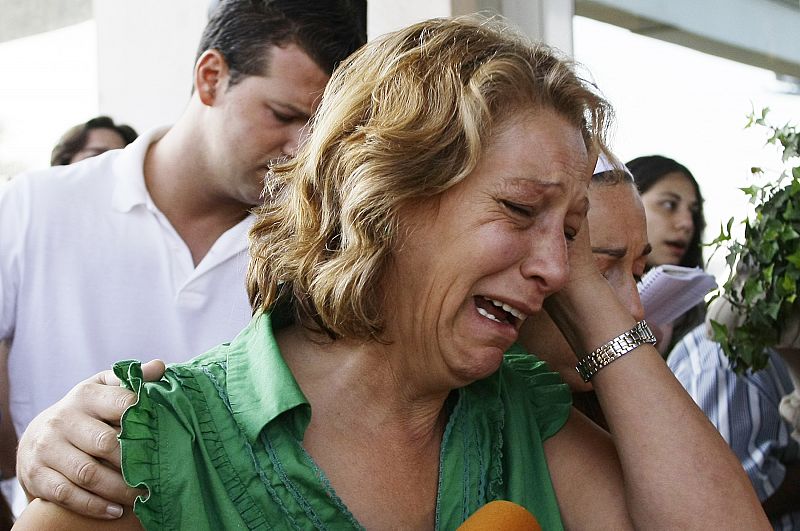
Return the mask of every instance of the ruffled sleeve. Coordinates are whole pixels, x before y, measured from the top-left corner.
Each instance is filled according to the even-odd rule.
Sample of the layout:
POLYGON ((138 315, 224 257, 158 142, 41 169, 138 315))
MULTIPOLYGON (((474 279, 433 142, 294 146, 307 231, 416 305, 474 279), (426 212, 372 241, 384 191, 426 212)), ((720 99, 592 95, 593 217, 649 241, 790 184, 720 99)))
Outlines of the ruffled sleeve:
POLYGON ((505 365, 520 376, 533 409, 534 415, 543 440, 545 440, 559 431, 566 422, 571 410, 572 403, 571 394, 568 386, 563 381, 558 373, 551 370, 545 362, 528 353, 519 345, 515 345, 505 354, 505 365))
POLYGON ((268 517, 279 503, 265 494, 276 492, 272 483, 281 479, 264 473, 260 464, 270 462, 260 445, 254 448, 231 413, 226 387, 226 345, 185 363, 170 365, 159 382, 144 382, 140 361, 118 362, 113 369, 124 386, 136 393, 136 402, 123 413, 120 437, 122 476, 130 486, 148 490, 134 502, 134 512, 145 528, 163 531, 190 529, 197 531, 224 529, 270 529, 268 517))
POLYGON ((141 361, 127 360, 116 363, 113 368, 115 375, 122 381, 122 386, 136 393, 137 401, 124 412, 121 422, 122 429, 118 437, 121 449, 121 467, 124 479, 130 487, 147 489, 147 493, 136 498, 135 511, 142 521, 158 522, 164 513, 161 507, 156 507, 157 500, 162 500, 159 468, 158 435, 158 417, 154 402, 145 389, 141 361))

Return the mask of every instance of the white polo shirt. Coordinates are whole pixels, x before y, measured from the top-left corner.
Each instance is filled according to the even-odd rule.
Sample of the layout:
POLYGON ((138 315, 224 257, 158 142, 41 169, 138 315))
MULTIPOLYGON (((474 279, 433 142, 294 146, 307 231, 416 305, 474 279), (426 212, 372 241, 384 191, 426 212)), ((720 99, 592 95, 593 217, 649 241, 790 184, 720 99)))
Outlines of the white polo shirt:
POLYGON ((163 359, 168 362, 184 361, 234 337, 249 321, 251 313, 246 293, 247 232, 252 221, 252 215, 224 233, 195 268, 189 249, 162 213, 156 208, 144 184, 143 160, 150 143, 165 133, 165 129, 144 134, 123 150, 114 150, 75 164, 25 174, 13 179, 0 196, 0 338, 12 338, 9 362, 11 412, 18 435, 22 433, 34 416, 66 394, 76 383, 122 359, 163 359))

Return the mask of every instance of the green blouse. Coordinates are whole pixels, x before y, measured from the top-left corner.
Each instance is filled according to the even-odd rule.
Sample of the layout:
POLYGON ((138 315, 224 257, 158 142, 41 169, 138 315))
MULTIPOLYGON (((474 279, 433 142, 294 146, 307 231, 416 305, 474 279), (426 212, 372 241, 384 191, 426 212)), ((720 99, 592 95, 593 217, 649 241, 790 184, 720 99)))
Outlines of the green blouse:
MULTIPOLYGON (((231 343, 222 345, 186 363, 171 365, 160 382, 143 384, 140 362, 120 361, 113 369, 125 386, 138 393, 138 402, 124 413, 120 437, 123 475, 130 486, 147 487, 149 494, 136 500, 135 512, 146 529, 170 530, 177 529, 362 529, 301 444, 312 410, 277 348, 269 315, 256 316, 248 327, 231 343)), ((501 368, 493 376, 455 391, 449 402, 451 410, 441 447, 436 529, 454 529, 483 504, 496 499, 510 500, 524 506, 535 515, 544 530, 561 530, 562 525, 541 442, 562 428, 570 411, 570 393, 557 374, 550 372, 543 363, 516 346, 509 351, 501 368)))

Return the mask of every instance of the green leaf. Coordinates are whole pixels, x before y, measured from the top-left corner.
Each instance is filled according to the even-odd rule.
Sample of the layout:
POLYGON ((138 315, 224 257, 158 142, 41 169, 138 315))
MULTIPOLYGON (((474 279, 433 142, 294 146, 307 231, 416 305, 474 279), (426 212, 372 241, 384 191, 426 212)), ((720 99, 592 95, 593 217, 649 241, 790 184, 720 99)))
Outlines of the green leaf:
MULTIPOLYGON (((777 239, 779 235, 779 229, 781 228, 775 226, 775 223, 771 223, 766 227, 762 236, 765 240, 769 241, 773 241, 777 239)), ((774 220, 769 220, 769 222, 776 221, 774 220)))
POLYGON ((711 242, 707 245, 718 245, 722 242, 729 241, 731 238, 731 229, 734 219, 730 218, 727 224, 727 228, 724 226, 720 225, 720 232, 718 236, 711 242))
POLYGON ((737 260, 738 254, 734 252, 730 252, 726 257, 726 263, 728 267, 732 272, 733 275, 733 268, 737 260))
POLYGON ((757 255, 760 262, 765 264, 772 262, 779 250, 779 245, 772 239, 766 238, 761 241, 761 243, 759 246, 757 255))
MULTIPOLYGON (((746 194, 749 198, 749 201, 752 203, 756 201, 759 193, 761 191, 761 187, 754 185, 748 186, 750 187, 739 188, 739 190, 746 194)), ((759 168, 751 168, 751 173, 755 174, 757 173, 761 173, 762 170, 759 168)))
POLYGON ((763 279, 767 282, 771 282, 774 269, 774 264, 769 265, 763 269, 761 274, 763 279))
POLYGON ((766 305, 764 309, 766 314, 774 320, 777 320, 779 313, 781 305, 777 303, 771 303, 766 305))
POLYGON ((745 302, 749 303, 753 302, 756 297, 762 292, 762 281, 756 277, 748 278, 744 285, 743 291, 745 302))
POLYGON ((710 322, 712 330, 712 337, 714 341, 720 343, 724 348, 728 343, 728 330, 727 326, 716 321, 712 319, 708 322, 710 322))
POLYGON ((795 252, 790 255, 786 257, 786 259, 789 263, 798 268, 800 268, 800 250, 796 250, 795 252))
POLYGON ((795 202, 790 200, 786 205, 782 216, 784 220, 790 221, 794 221, 800 219, 800 211, 794 206, 795 202))
POLYGON ((727 227, 720 226, 720 235, 711 243, 715 253, 720 249, 727 249, 725 260, 728 268, 728 277, 718 293, 732 303, 742 318, 742 325, 732 329, 712 320, 711 325, 714 339, 720 343, 734 370, 738 373, 764 368, 768 360, 766 349, 776 344, 780 335, 780 323, 800 306, 797 289, 800 278, 800 168, 794 157, 800 156, 800 132, 791 124, 776 126, 767 123, 768 107, 757 112, 753 107, 748 117, 747 126, 762 126, 768 144, 777 145, 781 163, 770 177, 762 166, 751 166, 751 174, 762 182, 740 189, 754 206, 751 214, 729 219, 727 227), (731 231, 734 222, 743 224, 744 238, 735 237, 731 231), (754 272, 747 276, 737 278, 735 274, 737 270, 754 272))
POLYGON ((790 241, 797 238, 800 238, 800 234, 790 225, 784 225, 781 231, 780 235, 780 239, 784 242, 790 241))
MULTIPOLYGON (((789 275, 785 275, 781 281, 781 286, 786 293, 792 293, 796 292, 796 280, 789 275)), ((773 316, 774 319, 777 316, 773 316)), ((777 309, 776 312, 777 314, 777 309)))

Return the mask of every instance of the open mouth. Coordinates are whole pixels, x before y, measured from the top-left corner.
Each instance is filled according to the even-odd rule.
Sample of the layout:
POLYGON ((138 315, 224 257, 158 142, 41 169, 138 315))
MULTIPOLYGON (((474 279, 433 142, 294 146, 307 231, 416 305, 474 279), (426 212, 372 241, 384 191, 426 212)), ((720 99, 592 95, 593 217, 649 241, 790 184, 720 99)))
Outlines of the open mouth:
POLYGON ((676 240, 672 241, 665 241, 665 243, 669 248, 673 252, 677 254, 684 254, 688 246, 687 242, 676 240))
POLYGON ((524 313, 508 304, 501 301, 482 296, 474 296, 477 311, 480 315, 488 319, 498 323, 510 325, 516 328, 527 317, 524 313))

